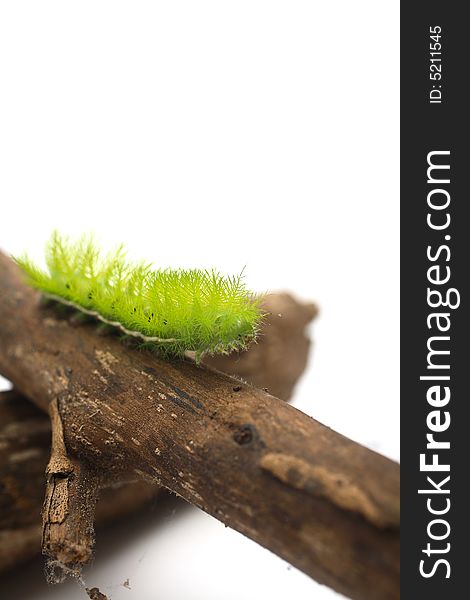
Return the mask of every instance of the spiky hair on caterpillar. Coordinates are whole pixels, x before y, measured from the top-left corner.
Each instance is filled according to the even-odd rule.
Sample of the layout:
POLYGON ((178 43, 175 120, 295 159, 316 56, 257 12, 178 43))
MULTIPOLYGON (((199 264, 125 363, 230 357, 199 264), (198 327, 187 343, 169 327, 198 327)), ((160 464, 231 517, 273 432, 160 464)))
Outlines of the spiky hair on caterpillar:
POLYGON ((214 270, 188 269, 154 269, 150 263, 128 261, 124 245, 104 255, 92 235, 83 235, 75 241, 55 231, 47 243, 45 257, 46 269, 39 268, 27 255, 13 258, 25 274, 27 282, 49 299, 74 309, 132 338, 168 357, 182 357, 186 351, 195 352, 197 362, 206 354, 226 354, 234 350, 243 350, 257 337, 264 315, 261 307, 262 297, 247 290, 243 280, 243 272, 235 276, 224 276, 214 270))

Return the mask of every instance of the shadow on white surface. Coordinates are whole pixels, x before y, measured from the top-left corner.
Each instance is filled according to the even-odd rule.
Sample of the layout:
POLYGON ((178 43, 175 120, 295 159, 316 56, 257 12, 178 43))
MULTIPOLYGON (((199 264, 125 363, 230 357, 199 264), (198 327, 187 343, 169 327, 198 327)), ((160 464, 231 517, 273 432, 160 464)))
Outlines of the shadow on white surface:
MULTIPOLYGON (((227 528, 211 517, 172 496, 156 500, 139 515, 135 515, 118 524, 98 529, 95 562, 84 571, 84 580, 88 587, 97 587, 112 600, 247 600, 254 600, 267 597, 274 600, 283 600, 287 597, 329 599, 342 598, 328 589, 320 586, 287 563, 238 533, 227 528)), ((87 596, 82 586, 74 580, 50 587, 44 580, 42 558, 38 558, 0 578, 0 598, 20 600, 85 600, 87 596)))

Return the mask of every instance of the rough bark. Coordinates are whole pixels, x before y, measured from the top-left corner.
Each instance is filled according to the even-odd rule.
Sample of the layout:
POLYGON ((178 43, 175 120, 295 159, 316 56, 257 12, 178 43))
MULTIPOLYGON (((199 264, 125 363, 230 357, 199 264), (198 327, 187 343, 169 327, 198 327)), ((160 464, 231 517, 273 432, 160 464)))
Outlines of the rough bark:
MULTIPOLYGON (((0 392, 0 572, 8 570, 14 566, 31 558, 41 551, 41 509, 44 497, 45 473, 50 451, 51 429, 49 418, 22 395, 15 391, 0 392)), ((100 523, 122 517, 140 508, 158 493, 158 487, 142 481, 136 481, 114 485, 101 490, 96 512, 96 521, 100 523)))
POLYGON ((0 371, 44 410, 56 398, 64 429, 66 448, 104 473, 119 472, 124 465, 144 478, 158 482, 215 517, 278 554, 314 578, 348 596, 362 600, 395 599, 399 597, 399 469, 395 463, 347 439, 267 393, 188 361, 166 362, 149 353, 126 347, 114 337, 100 338, 91 324, 74 327, 52 309, 39 308, 38 295, 21 282, 17 267, 4 256, 0 256, 0 333, 0 371))

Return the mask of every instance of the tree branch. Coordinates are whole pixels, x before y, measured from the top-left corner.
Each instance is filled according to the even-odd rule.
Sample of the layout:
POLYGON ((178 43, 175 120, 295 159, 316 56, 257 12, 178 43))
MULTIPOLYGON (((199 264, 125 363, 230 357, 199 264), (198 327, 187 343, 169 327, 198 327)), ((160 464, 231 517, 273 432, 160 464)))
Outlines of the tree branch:
POLYGON ((21 283, 17 267, 0 255, 0 334, 0 371, 45 411, 52 399, 59 399, 67 449, 96 467, 97 472, 119 472, 123 465, 141 476, 158 482, 274 552, 321 582, 357 600, 396 599, 399 595, 399 466, 336 433, 269 394, 187 361, 168 363, 147 352, 125 347, 115 337, 99 338, 90 324, 72 328, 67 320, 59 318, 56 311, 38 308, 38 295, 21 283), (270 454, 282 456, 276 467, 270 454))

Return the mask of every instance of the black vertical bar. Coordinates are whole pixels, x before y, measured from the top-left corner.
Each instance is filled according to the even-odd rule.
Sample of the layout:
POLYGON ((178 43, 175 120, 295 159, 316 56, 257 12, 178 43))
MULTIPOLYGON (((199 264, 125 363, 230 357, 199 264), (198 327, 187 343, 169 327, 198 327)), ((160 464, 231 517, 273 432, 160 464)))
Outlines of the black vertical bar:
POLYGON ((466 373, 470 371, 470 352, 467 304, 470 273, 470 198, 465 179, 470 175, 468 144, 470 111, 465 92, 468 87, 470 32, 464 3, 429 0, 425 2, 401 2, 401 425, 402 447, 401 459, 402 489, 401 549, 402 599, 421 600, 470 598, 465 582, 470 573, 468 556, 470 496, 469 490, 470 428, 470 394, 465 384, 466 373), (450 465, 450 471, 426 471, 420 468, 420 457, 423 453, 426 465, 435 460, 441 465, 450 465), (450 442, 450 448, 427 448, 429 433, 434 441, 450 442), (431 169, 428 182, 428 160, 451 169, 431 169), (439 294, 456 308, 439 305, 439 294), (430 349, 449 350, 451 354, 429 354, 430 349), (437 376, 450 378, 437 380, 419 378, 437 376), (445 404, 446 386, 451 399, 445 404), (435 385, 434 396, 429 390, 435 385), (433 515, 431 510, 444 512, 433 515))

